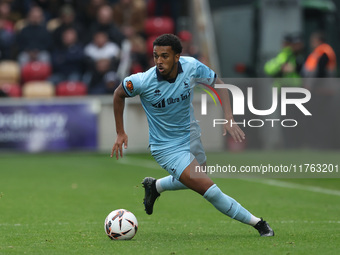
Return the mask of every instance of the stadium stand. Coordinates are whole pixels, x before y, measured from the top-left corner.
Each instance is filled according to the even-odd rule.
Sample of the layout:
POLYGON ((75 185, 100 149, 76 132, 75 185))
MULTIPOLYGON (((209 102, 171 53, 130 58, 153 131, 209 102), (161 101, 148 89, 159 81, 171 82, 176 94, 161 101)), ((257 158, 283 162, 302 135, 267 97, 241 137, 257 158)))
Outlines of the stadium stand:
POLYGON ((5 60, 5 61, 0 62, 0 83, 4 82, 7 83, 18 83, 20 79, 20 68, 17 62, 9 60, 5 60))
POLYGON ((87 85, 82 82, 65 81, 60 83, 56 86, 56 95, 59 96, 82 96, 87 94, 87 85))
POLYGON ((43 81, 47 79, 51 74, 52 68, 51 70, 51 66, 49 63, 34 61, 35 62, 30 62, 25 65, 22 69, 22 81, 25 83, 31 81, 43 81))
MULTIPOLYGON (((9 1, 0 1, 0 31, 6 31, 0 37, 0 85, 4 96, 16 97, 20 96, 29 97, 35 93, 33 87, 28 89, 27 83, 33 81, 43 81, 54 85, 56 93, 46 93, 49 95, 64 96, 94 94, 109 94, 114 90, 123 78, 132 73, 145 71, 153 65, 152 54, 152 42, 159 35, 165 33, 174 33, 176 29, 175 11, 176 3, 169 1, 158 3, 154 0, 110 0, 66 1, 58 1, 13 0, 9 1), (110 68, 108 71, 106 61, 103 57, 92 59, 86 56, 84 49, 93 42, 93 36, 99 32, 104 32, 108 37, 108 43, 117 45, 117 50, 104 58, 110 60, 110 68), (74 91, 68 84, 77 84, 74 91), (71 36, 72 32, 76 32, 76 36, 71 36)), ((42 95, 46 92, 46 85, 43 89, 42 95)))
POLYGON ((28 82, 23 85, 22 92, 23 97, 30 98, 49 98, 54 97, 55 93, 55 89, 52 83, 45 81, 32 81, 28 82))
POLYGON ((19 84, 13 83, 3 83, 1 84, 0 85, 0 91, 2 91, 6 96, 11 97, 21 97, 21 86, 20 88, 19 84))
POLYGON ((147 18, 146 22, 145 23, 145 33, 149 36, 158 36, 165 33, 174 33, 175 29, 175 25, 173 20, 169 17, 164 17, 166 16, 162 17, 153 17, 147 18))

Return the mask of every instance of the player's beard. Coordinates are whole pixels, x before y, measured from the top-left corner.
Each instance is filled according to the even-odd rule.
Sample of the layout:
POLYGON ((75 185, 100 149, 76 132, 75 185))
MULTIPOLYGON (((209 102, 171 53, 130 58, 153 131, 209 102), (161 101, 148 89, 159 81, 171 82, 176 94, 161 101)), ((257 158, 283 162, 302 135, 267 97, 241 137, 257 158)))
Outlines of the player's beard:
POLYGON ((174 69, 176 64, 178 64, 174 61, 176 60, 174 60, 173 64, 170 70, 167 74, 161 76, 163 76, 163 79, 168 80, 170 75, 174 69))

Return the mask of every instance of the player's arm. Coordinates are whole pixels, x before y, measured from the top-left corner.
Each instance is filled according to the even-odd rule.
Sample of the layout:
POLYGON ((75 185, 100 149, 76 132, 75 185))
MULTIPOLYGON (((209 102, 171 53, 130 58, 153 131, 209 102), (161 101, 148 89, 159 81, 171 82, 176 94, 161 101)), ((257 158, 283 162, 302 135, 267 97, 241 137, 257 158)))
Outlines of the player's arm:
MULTIPOLYGON (((224 117, 228 122, 228 123, 224 125, 223 135, 225 136, 228 132, 233 138, 236 142, 241 142, 245 139, 245 135, 244 133, 237 124, 234 124, 235 122, 232 112, 228 90, 226 89, 216 89, 221 98, 224 115, 224 117), (233 123, 232 125, 230 124, 233 123)), ((225 84, 218 78, 217 78, 215 84, 225 84)))
POLYGON ((114 154, 115 154, 117 161, 119 157, 119 153, 122 158, 123 156, 122 147, 124 143, 124 148, 126 149, 128 145, 128 137, 124 130, 123 117, 124 108, 125 104, 125 97, 128 97, 127 96, 122 86, 122 84, 121 83, 115 91, 113 97, 113 107, 116 126, 117 137, 112 149, 111 156, 112 158, 114 154))

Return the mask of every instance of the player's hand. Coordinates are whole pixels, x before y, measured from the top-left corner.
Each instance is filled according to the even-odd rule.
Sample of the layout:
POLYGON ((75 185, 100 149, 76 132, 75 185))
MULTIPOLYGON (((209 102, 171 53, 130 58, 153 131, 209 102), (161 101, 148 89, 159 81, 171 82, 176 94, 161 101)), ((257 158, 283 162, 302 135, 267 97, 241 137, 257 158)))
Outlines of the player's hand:
POLYGON ((225 124, 223 126, 223 136, 226 136, 228 132, 232 137, 233 137, 234 141, 239 142, 243 142, 244 139, 245 141, 245 134, 237 124, 234 124, 236 120, 232 119, 225 124), (232 125, 230 124, 233 123, 232 125))
POLYGON ((127 149, 128 143, 128 137, 125 132, 121 134, 117 134, 117 136, 115 144, 113 146, 111 154, 111 159, 115 153, 115 155, 117 160, 118 160, 120 154, 120 157, 123 157, 123 150, 122 148, 124 143, 124 149, 127 149))

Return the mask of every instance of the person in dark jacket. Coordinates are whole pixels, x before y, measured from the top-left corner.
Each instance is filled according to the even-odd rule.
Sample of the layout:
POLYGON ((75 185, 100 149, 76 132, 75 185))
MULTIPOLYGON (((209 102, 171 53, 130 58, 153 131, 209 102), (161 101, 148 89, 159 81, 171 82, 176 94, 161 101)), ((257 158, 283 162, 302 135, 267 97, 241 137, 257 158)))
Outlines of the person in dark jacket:
POLYGON ((48 32, 44 23, 43 10, 39 7, 32 7, 28 14, 27 21, 28 24, 18 33, 17 38, 17 44, 19 53, 18 58, 19 63, 22 66, 28 62, 35 60, 45 62, 50 62, 50 57, 49 50, 51 49, 51 45, 52 41, 51 38, 51 34, 48 32))
POLYGON ((98 31, 104 31, 108 36, 110 41, 116 43, 120 48, 122 47, 122 43, 125 38, 123 34, 120 31, 115 25, 113 21, 113 16, 114 14, 111 6, 107 5, 103 5, 98 11, 97 16, 97 20, 92 26, 90 30, 88 41, 89 43, 92 39, 94 34, 98 31))
POLYGON ((78 36, 78 40, 81 42, 84 42, 85 38, 84 28, 83 27, 76 19, 74 9, 69 5, 63 5, 60 11, 60 24, 52 33, 54 47, 59 47, 63 45, 62 40, 62 35, 64 31, 70 28, 74 28, 77 32, 78 36))
POLYGON ((78 44, 78 36, 76 30, 73 28, 69 28, 64 31, 62 35, 62 46, 55 48, 52 53, 52 59, 53 73, 54 73, 50 79, 55 85, 62 81, 79 81, 81 80, 83 65, 84 55, 83 48, 79 42, 78 44))

